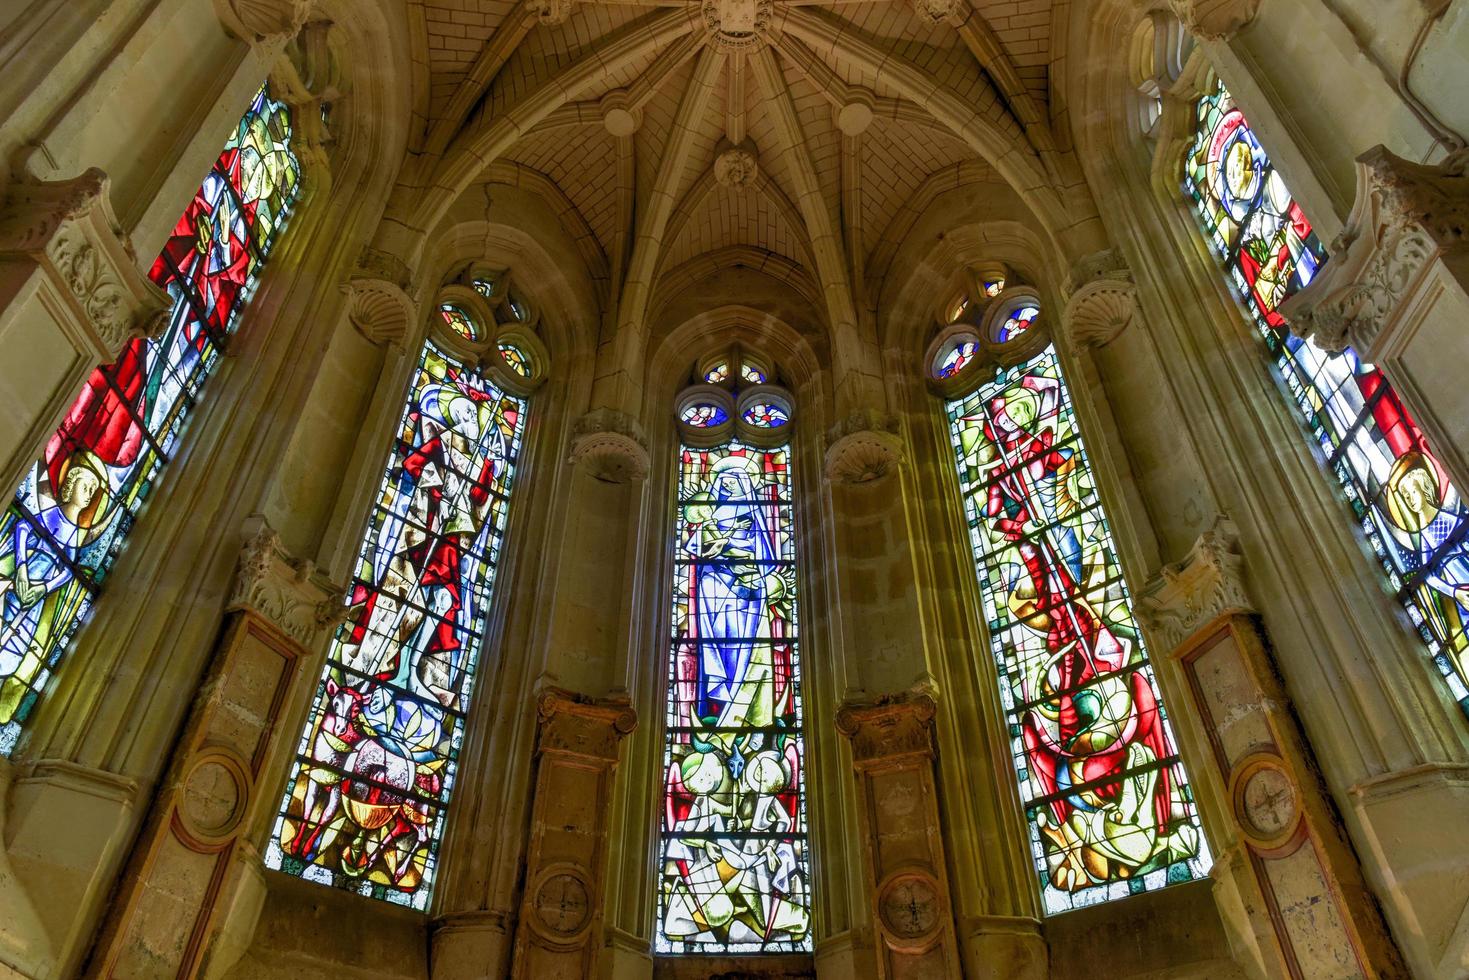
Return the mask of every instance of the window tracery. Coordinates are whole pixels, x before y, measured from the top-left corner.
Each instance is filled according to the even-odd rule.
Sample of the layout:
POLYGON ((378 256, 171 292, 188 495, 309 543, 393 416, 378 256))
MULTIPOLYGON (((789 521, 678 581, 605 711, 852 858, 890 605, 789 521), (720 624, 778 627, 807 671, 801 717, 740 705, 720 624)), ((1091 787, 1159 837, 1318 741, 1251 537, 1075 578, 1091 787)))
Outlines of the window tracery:
POLYGON ((95 369, 0 519, 0 753, 9 754, 49 680, 65 656, 164 467, 177 451, 179 440, 292 210, 300 188, 301 166, 293 148, 291 111, 261 86, 152 265, 149 278, 167 293, 173 307, 160 337, 129 339, 115 362, 95 369))
POLYGON ((1385 375, 1350 348, 1333 355, 1293 335, 1278 310, 1282 301, 1312 280, 1327 256, 1311 224, 1226 88, 1221 84, 1195 103, 1196 131, 1185 158, 1183 184, 1213 252, 1219 258, 1330 471, 1339 481, 1356 519, 1455 699, 1469 712, 1469 528, 1464 501, 1385 375))
POLYGON ((674 407, 682 440, 678 451, 673 602, 664 753, 664 803, 661 821, 657 952, 736 954, 811 951, 811 904, 804 789, 804 753, 796 603, 795 538, 790 459, 791 399, 784 389, 763 383, 773 376, 767 361, 737 349, 703 360, 693 374, 703 382, 685 390, 674 407))
MULTIPOLYGON (((524 375, 502 357, 502 335, 476 287, 447 286, 418 359, 347 597, 347 620, 332 640, 322 678, 266 856, 266 865, 311 880, 419 909, 427 908, 436 871, 436 860, 477 672, 487 639, 491 604, 525 425, 526 397, 541 374, 524 375)), ((539 370, 548 363, 536 340, 539 370)))
POLYGON ((946 398, 946 412, 992 654, 997 668, 1014 763, 1045 909, 1051 914, 1197 878, 1208 872, 1209 858, 1191 792, 1162 704, 1067 388, 1038 295, 1027 287, 1011 286, 991 297, 976 324, 955 324, 938 334, 928 351, 931 385, 946 398), (956 369, 955 351, 972 351, 956 369))

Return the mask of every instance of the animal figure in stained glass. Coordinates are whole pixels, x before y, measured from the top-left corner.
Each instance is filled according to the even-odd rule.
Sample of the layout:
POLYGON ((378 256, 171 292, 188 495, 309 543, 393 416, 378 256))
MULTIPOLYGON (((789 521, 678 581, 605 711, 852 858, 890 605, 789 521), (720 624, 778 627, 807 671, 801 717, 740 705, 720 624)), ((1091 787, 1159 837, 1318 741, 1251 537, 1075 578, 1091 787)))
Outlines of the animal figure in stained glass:
POLYGON ((1039 314, 1039 309, 1032 305, 1022 305, 1011 311, 1004 322, 997 330, 994 342, 1003 344, 1013 339, 1029 329, 1039 314))
POLYGON ((964 369, 977 355, 978 345, 976 341, 966 340, 955 344, 945 356, 938 369, 937 373, 939 378, 946 378, 954 376, 964 369))
POLYGON ((430 343, 424 347, 348 595, 349 619, 333 639, 325 672, 267 857, 267 864, 303 877, 418 908, 427 907, 434 871, 434 857, 451 791, 463 722, 482 645, 524 418, 523 404, 430 343))
POLYGON ((1277 308, 1283 300, 1309 283, 1327 258, 1316 234, 1227 90, 1221 86, 1196 104, 1197 130, 1185 160, 1184 182, 1212 247, 1226 267, 1330 469, 1340 481, 1356 515, 1453 694, 1469 713, 1469 517, 1462 497, 1385 375, 1350 348, 1335 355, 1291 334, 1277 308))
POLYGON ((161 470, 168 460, 300 189, 300 166, 292 149, 290 111, 261 87, 154 261, 149 275, 173 303, 161 336, 128 340, 115 362, 98 368, 89 377, 42 454, 27 473, 0 521, 0 752, 8 753, 85 616, 161 470))
POLYGON ((810 892, 803 793, 803 755, 796 631, 794 548, 787 449, 763 451, 732 443, 715 450, 682 449, 680 456, 672 653, 669 687, 657 948, 663 953, 742 953, 810 950, 810 892))
POLYGON ((947 406, 990 637, 1010 717, 1014 756, 1047 908, 1054 912, 1198 877, 1208 868, 1194 804, 1164 714, 1055 353, 1051 348, 947 406))

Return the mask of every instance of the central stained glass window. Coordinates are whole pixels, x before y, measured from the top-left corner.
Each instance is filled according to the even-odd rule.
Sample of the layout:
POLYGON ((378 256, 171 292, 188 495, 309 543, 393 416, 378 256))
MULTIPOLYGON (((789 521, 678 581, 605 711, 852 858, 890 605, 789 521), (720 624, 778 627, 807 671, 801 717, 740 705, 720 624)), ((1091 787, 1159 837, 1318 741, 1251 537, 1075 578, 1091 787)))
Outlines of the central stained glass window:
POLYGON ((966 397, 948 402, 947 411, 992 651, 998 668, 1014 763, 1047 913, 1056 913, 1202 877, 1210 864, 1190 790, 1158 693, 1056 354, 1051 348, 997 375, 966 397))
POLYGON ((795 549, 788 445, 764 450, 733 441, 714 449, 681 448, 679 453, 671 655, 668 683, 657 952, 667 954, 743 954, 811 951, 810 890, 803 785, 804 756, 797 630, 795 549))
POLYGON ((482 650, 514 471, 524 427, 524 404, 429 342, 422 350, 348 594, 349 619, 334 638, 266 859, 267 865, 314 881, 420 909, 427 907, 476 668, 482 650))

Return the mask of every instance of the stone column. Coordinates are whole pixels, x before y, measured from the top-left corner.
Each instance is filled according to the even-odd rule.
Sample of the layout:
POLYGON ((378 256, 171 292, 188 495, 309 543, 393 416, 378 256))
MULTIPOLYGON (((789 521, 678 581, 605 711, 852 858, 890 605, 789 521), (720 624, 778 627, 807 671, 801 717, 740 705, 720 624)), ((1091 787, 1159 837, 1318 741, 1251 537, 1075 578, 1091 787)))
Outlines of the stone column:
POLYGON ((261 519, 252 517, 218 651, 116 893, 87 971, 91 976, 197 977, 222 975, 248 946, 265 893, 261 850, 274 824, 284 777, 298 743, 300 707, 309 696, 323 642, 343 610, 340 596, 315 575, 312 563, 291 560, 280 548, 278 536, 261 519))
POLYGON ((525 867, 525 886, 516 929, 512 976, 577 979, 594 975, 603 942, 603 886, 606 870, 606 841, 614 775, 621 739, 635 729, 637 718, 628 701, 623 699, 589 699, 553 687, 539 696, 538 762, 533 793, 532 827, 525 867))
POLYGON ((103 172, 92 168, 74 179, 58 181, 20 180, 12 184, 0 210, 0 349, 6 352, 0 359, 0 485, 11 491, 48 440, 95 366, 113 361, 127 340, 148 328, 166 308, 166 297, 141 271, 131 241, 118 222, 109 203, 109 180, 103 172))
POLYGON ((1469 151, 1461 150, 1437 166, 1424 166, 1402 159, 1379 144, 1358 158, 1356 200, 1342 235, 1332 244, 1332 258, 1312 283, 1281 306, 1294 332, 1333 352, 1351 345, 1363 360, 1379 365, 1428 437, 1430 446, 1462 493, 1469 485, 1469 386, 1464 385, 1462 368, 1469 346, 1469 237, 1469 151))
POLYGON ((869 858, 867 886, 877 931, 878 976, 886 978, 961 976, 935 785, 933 727, 937 704, 927 692, 918 691, 870 702, 847 703, 837 714, 837 729, 851 741, 861 800, 861 825, 865 833, 869 858))
POLYGON ((1270 656, 1263 630, 1253 615, 1232 525, 1223 519, 1201 537, 1185 560, 1163 568, 1139 603, 1143 619, 1182 677, 1188 703, 1173 703, 1170 718, 1186 745, 1207 746, 1207 753, 1190 756, 1189 774, 1216 848, 1215 895, 1240 959, 1265 976, 1316 977, 1396 977, 1408 975, 1334 810, 1270 656))

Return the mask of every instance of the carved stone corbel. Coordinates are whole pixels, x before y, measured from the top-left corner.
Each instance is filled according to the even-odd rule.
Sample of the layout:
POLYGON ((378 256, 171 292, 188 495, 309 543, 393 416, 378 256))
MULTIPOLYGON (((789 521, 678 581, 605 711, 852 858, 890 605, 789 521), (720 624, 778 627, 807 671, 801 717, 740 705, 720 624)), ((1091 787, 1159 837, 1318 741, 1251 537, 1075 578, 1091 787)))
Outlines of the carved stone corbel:
POLYGON ((241 40, 251 43, 283 43, 295 35, 306 21, 310 7, 310 0, 214 0, 216 14, 228 33, 241 40))
POLYGON ((1170 5, 1179 20, 1191 34, 1204 40, 1217 41, 1226 41, 1231 39, 1254 20, 1259 10, 1260 0, 1170 0, 1170 5))
POLYGON ((228 605, 229 610, 247 609, 267 620, 308 651, 316 649, 329 631, 344 621, 348 611, 343 602, 345 590, 333 586, 316 573, 314 563, 309 560, 291 558, 282 548, 279 536, 260 515, 254 515, 245 522, 246 539, 240 555, 235 584, 228 605))
POLYGON ((1117 337, 1137 317, 1136 289, 1130 269, 1115 250, 1108 249, 1085 258, 1077 263, 1068 278, 1067 286, 1069 295, 1062 317, 1063 327, 1076 349, 1105 346, 1117 337))
POLYGON ((603 901, 609 804, 621 740, 636 728, 637 718, 627 698, 590 698, 557 688, 548 688, 539 695, 537 759, 530 843, 527 850, 526 885, 516 929, 512 976, 592 976, 602 947, 603 901))
POLYGON ((1203 750, 1186 757, 1196 796, 1208 817, 1216 850, 1235 859, 1217 862, 1214 872, 1221 913, 1239 948, 1257 960, 1254 972, 1270 976, 1407 976, 1323 786, 1308 743, 1297 722, 1252 608, 1234 526, 1222 516, 1196 543, 1185 560, 1162 568, 1138 603, 1140 617, 1181 676, 1180 703, 1169 713, 1185 745, 1203 750))
POLYGON ((87 368, 114 360, 128 338, 145 333, 168 307, 167 297, 139 270, 136 252, 113 213, 109 199, 109 177, 99 169, 91 168, 74 178, 61 181, 18 181, 12 184, 0 212, 0 257, 28 259, 36 264, 71 302, 77 315, 70 331, 74 347, 90 361, 87 368))
POLYGON ((824 469, 827 480, 840 485, 874 484, 892 473, 905 461, 904 445, 900 432, 900 424, 897 416, 869 411, 858 411, 849 416, 830 431, 824 469))
POLYGON ((581 417, 574 426, 569 460, 572 464, 585 467, 592 476, 605 482, 621 484, 645 480, 650 468, 650 459, 646 439, 638 422, 629 414, 606 408, 598 408, 581 417))
POLYGON ((301 161, 307 179, 323 186, 330 182, 330 151, 334 141, 324 108, 338 101, 342 95, 342 73, 335 49, 335 25, 329 19, 305 23, 283 48, 271 72, 271 94, 292 108, 293 147, 301 161))
POLYGON ((371 343, 382 345, 393 344, 402 345, 409 334, 416 315, 414 302, 404 289, 392 281, 360 274, 350 278, 342 287, 348 298, 347 316, 354 328, 371 343))
POLYGON ((847 702, 837 712, 836 726, 850 741, 862 798, 862 823, 870 859, 866 866, 878 934, 879 976, 958 976, 961 972, 939 819, 934 771, 933 725, 937 706, 932 692, 921 688, 869 701, 847 702))

